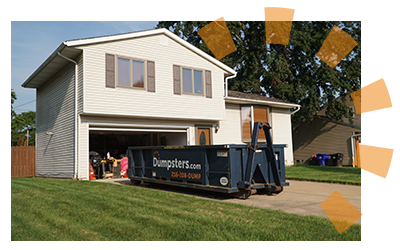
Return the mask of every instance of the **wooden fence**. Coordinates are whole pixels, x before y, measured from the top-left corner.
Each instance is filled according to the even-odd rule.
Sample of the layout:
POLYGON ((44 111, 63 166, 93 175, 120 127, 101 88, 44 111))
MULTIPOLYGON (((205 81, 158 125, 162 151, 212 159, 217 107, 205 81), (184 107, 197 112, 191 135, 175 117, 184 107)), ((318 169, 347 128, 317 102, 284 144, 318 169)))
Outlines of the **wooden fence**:
POLYGON ((35 176, 35 146, 12 146, 11 149, 11 177, 31 177, 35 176))

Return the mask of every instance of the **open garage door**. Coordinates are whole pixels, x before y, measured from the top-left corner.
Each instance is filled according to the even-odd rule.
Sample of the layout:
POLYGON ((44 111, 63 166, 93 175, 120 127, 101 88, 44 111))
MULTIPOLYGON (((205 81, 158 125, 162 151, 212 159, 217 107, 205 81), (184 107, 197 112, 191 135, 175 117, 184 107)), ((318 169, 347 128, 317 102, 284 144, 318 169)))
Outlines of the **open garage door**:
POLYGON ((105 127, 89 127, 89 162, 91 163, 93 170, 93 174, 96 179, 111 178, 119 178, 124 175, 124 159, 126 155, 127 148, 131 146, 168 146, 187 145, 187 129, 163 129, 131 128, 105 127))
POLYGON ((187 133, 186 129, 158 129, 136 128, 126 128, 104 127, 89 127, 89 151, 94 151, 100 154, 103 160, 108 155, 117 159, 122 158, 122 156, 126 154, 126 151, 129 146, 166 146, 187 145, 187 133))

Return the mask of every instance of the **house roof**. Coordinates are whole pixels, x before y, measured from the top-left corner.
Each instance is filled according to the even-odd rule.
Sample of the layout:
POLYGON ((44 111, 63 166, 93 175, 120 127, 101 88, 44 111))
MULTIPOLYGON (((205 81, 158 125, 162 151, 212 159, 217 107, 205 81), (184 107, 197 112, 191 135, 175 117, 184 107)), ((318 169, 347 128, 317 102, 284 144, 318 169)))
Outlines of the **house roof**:
POLYGON ((259 94, 247 93, 236 91, 229 90, 227 95, 229 96, 225 97, 225 101, 229 103, 246 104, 253 104, 266 105, 274 107, 287 108, 294 108, 296 107, 298 108, 302 105, 295 104, 291 102, 275 98, 272 98, 260 95, 259 94))
POLYGON ((22 85, 22 87, 31 88, 37 88, 39 87, 50 79, 70 62, 57 54, 60 53, 69 58, 73 59, 81 54, 82 50, 76 47, 106 42, 110 42, 141 37, 163 34, 174 40, 190 50, 226 71, 227 75, 233 75, 237 73, 234 70, 196 47, 187 42, 167 29, 163 28, 159 29, 141 31, 121 34, 79 39, 71 40, 63 42, 28 78, 22 85))

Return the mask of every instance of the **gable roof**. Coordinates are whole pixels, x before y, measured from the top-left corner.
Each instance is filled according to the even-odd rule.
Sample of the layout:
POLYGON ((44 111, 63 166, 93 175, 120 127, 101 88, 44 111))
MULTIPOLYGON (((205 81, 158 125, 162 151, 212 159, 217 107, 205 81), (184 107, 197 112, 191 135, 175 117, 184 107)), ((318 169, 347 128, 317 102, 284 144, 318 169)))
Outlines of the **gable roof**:
POLYGON ((225 101, 229 103, 246 104, 253 104, 266 105, 274 107, 287 108, 295 108, 295 107, 299 108, 301 105, 297 104, 287 101, 275 98, 272 98, 252 93, 247 93, 236 91, 229 90, 227 95, 229 96, 225 97, 225 101))
POLYGON ((120 34, 96 37, 71 40, 63 42, 28 78, 22 85, 22 87, 31 88, 37 88, 39 87, 50 79, 70 62, 58 55, 59 53, 69 58, 73 59, 81 55, 82 49, 76 48, 80 46, 108 42, 130 39, 161 34, 165 35, 202 57, 226 71, 227 75, 233 75, 237 73, 234 70, 186 41, 173 33, 167 29, 163 28, 161 29, 156 29, 120 34))

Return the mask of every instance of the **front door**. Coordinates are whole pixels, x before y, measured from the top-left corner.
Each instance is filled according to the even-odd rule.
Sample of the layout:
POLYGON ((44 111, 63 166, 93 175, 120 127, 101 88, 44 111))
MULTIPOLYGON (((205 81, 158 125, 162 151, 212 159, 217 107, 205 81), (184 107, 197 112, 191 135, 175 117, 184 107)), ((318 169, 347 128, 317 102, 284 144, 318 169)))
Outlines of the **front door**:
POLYGON ((197 145, 209 145, 211 144, 210 135, 210 128, 202 128, 198 127, 197 130, 197 145))

